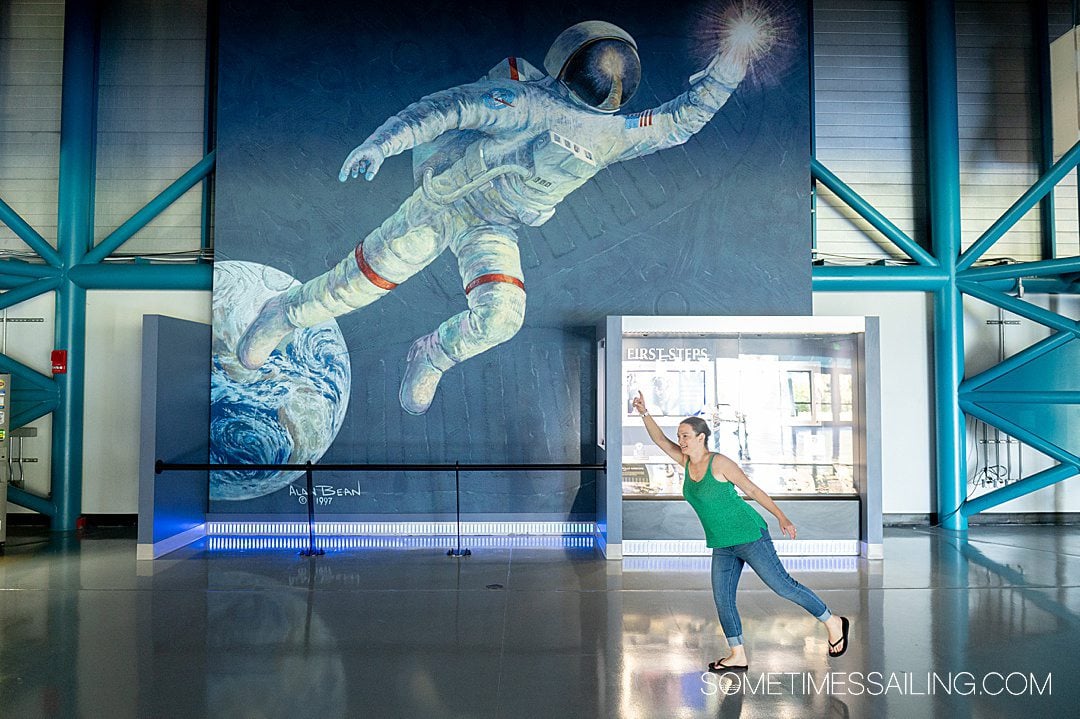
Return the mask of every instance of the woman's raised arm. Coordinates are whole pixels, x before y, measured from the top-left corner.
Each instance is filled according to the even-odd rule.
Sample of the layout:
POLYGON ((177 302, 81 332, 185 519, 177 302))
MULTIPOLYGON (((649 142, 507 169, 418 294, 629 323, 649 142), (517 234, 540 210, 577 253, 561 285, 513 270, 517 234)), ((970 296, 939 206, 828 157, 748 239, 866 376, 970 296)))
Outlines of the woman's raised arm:
POLYGON ((639 391, 638 396, 632 400, 633 407, 637 410, 642 417, 650 439, 674 461, 681 466, 685 459, 678 444, 669 440, 647 410, 642 393, 639 391))

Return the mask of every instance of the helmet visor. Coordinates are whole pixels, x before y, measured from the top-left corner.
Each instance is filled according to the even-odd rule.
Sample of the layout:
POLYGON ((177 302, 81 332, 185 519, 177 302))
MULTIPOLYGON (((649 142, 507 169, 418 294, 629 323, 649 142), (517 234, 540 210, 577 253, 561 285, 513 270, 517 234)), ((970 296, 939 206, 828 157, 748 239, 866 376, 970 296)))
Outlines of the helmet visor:
POLYGON ((638 88, 641 76, 640 60, 635 49, 624 41, 616 39, 602 39, 587 44, 577 51, 565 65, 559 79, 582 102, 594 108, 607 112, 615 112, 631 98, 638 88))

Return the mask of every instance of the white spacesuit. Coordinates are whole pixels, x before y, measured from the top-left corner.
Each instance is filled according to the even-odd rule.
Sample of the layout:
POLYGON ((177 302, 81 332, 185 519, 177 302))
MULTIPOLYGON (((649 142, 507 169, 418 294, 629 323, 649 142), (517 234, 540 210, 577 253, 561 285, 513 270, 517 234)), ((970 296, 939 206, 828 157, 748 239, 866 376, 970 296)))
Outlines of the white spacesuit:
POLYGON ((606 22, 593 21, 577 24, 559 35, 545 59, 546 76, 520 58, 507 58, 480 81, 430 94, 389 119, 347 157, 339 176, 341 182, 361 174, 370 181, 386 158, 412 149, 419 186, 403 204, 333 269, 268 301, 241 340, 237 352, 244 366, 258 369, 292 329, 313 326, 376 301, 432 262, 448 247, 456 256, 468 309, 448 319, 435 331, 416 340, 409 351, 399 396, 402 408, 415 415, 427 412, 443 373, 455 365, 512 338, 523 324, 526 294, 515 230, 519 225, 539 226, 548 220, 565 197, 610 164, 684 143, 712 118, 746 74, 746 55, 725 47, 704 70, 691 78, 690 90, 656 108, 631 115, 614 115, 636 90, 641 74, 635 41, 623 30, 606 22))

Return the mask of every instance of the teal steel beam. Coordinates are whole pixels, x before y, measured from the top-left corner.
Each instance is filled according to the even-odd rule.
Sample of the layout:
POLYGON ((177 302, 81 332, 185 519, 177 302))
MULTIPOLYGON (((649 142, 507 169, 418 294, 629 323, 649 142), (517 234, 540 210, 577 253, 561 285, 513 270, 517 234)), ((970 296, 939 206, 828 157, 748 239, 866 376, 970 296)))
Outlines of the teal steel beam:
POLYGON ((38 279, 9 290, 0 295, 0 309, 6 309, 37 296, 54 290, 59 287, 62 281, 59 277, 38 279))
MULTIPOLYGON (((95 0, 64 3, 64 39, 60 128, 60 156, 58 194, 58 249, 64 268, 69 270, 81 262, 92 243, 94 224, 95 149, 97 104, 97 59, 99 7, 95 0)), ((55 348, 68 351, 67 373, 55 376, 59 391, 59 404, 53 416, 52 439, 52 496, 56 509, 52 523, 53 531, 74 530, 81 515, 85 360, 86 291, 66 278, 57 290, 55 348)))
POLYGON ((100 263, 92 265, 81 265, 74 268, 68 274, 73 282, 85 289, 149 290, 208 290, 212 288, 213 268, 211 264, 129 264, 100 263))
POLYGON ((967 270, 1022 217, 1048 193, 1052 191, 1055 185, 1075 168, 1080 161, 1080 143, 1077 143, 1046 173, 1037 181, 988 229, 962 254, 956 269, 967 270))
POLYGON ((0 289, 13 289, 33 282, 35 280, 29 280, 25 278, 18 278, 7 276, 0 274, 0 289))
POLYGON ((56 506, 50 499, 45 498, 9 484, 7 488, 7 500, 15 504, 50 517, 55 517, 57 510, 56 506))
POLYGON ((979 387, 999 378, 1038 358, 1061 347, 1074 339, 1075 335, 1068 332, 1058 332, 1022 350, 984 371, 967 379, 961 384, 959 389, 961 393, 971 392, 979 387))
POLYGON ((0 199, 0 222, 6 225, 25 243, 51 266, 58 267, 62 264, 59 255, 40 234, 27 223, 7 203, 0 199))
POLYGON ((1063 464, 1080 466, 1080 457, 1071 453, 1024 428, 996 414, 982 406, 967 400, 960 400, 961 405, 967 413, 997 428, 1063 464))
POLYGON ((947 282, 934 292, 934 357, 937 511, 944 529, 963 530, 967 528, 966 518, 958 511, 963 500, 966 481, 965 421, 956 392, 964 376, 963 306, 956 280, 957 264, 961 240, 959 137, 955 8, 953 0, 924 0, 926 36, 926 73, 927 182, 931 238, 936 258, 949 277, 947 282))
POLYGON ((812 176, 823 184, 853 210, 869 223, 898 248, 921 265, 928 267, 937 267, 938 263, 935 258, 894 224, 879 211, 816 159, 812 156, 810 165, 812 176))
MULTIPOLYGON (((204 154, 208 155, 216 149, 216 130, 218 54, 219 37, 218 18, 219 14, 216 0, 208 0, 207 14, 204 110, 204 154)), ((200 246, 202 250, 208 250, 213 247, 213 208, 215 197, 214 185, 215 175, 211 173, 206 176, 202 189, 201 238, 200 246)))
POLYGON ((41 374, 30 368, 5 355, 0 354, 0 372, 11 374, 13 379, 17 379, 39 389, 57 393, 58 389, 56 382, 51 378, 41 374))
POLYGON ((33 386, 24 386, 19 382, 15 382, 12 394, 13 394, 12 401, 17 404, 21 402, 24 404, 55 403, 58 401, 58 392, 54 389, 50 390, 33 386))
POLYGON ((957 511, 963 503, 966 480, 965 421, 957 392, 964 375, 963 334, 963 308, 962 297, 955 287, 955 282, 948 287, 934 292, 934 350, 936 462, 937 492, 937 509, 943 529, 967 530, 967 520, 957 511))
POLYGON ((970 516, 1072 477, 1080 472, 1080 468, 1066 464, 1059 464, 1052 467, 967 501, 961 511, 966 516, 970 516))
POLYGON ((99 262, 116 250, 179 198, 201 181, 214 169, 216 152, 212 151, 166 188, 87 253, 82 261, 87 264, 99 262))
POLYGON ((1076 334, 1080 333, 1080 327, 1077 322, 1052 311, 1042 308, 1020 299, 988 289, 977 283, 966 283, 961 283, 961 288, 965 293, 1008 311, 1058 331, 1076 334))
POLYGON ((1030 390, 990 391, 977 390, 959 393, 959 399, 979 403, 1011 403, 1034 404, 1080 404, 1080 391, 1038 391, 1030 390))
POLYGON ((812 268, 812 290, 818 291, 934 291, 944 286, 949 280, 947 271, 937 268, 918 266, 893 266, 872 265, 868 266, 816 266, 812 268))
POLYGON ((979 281, 980 285, 985 288, 1008 294, 1013 294, 1018 292, 1022 289, 1025 294, 1080 294, 1080 281, 1049 277, 1045 278, 1020 278, 1009 280, 995 280, 979 281))
POLYGON ((36 403, 22 410, 13 413, 10 419, 10 428, 17 429, 28 424, 33 421, 53 412, 57 407, 59 403, 55 400, 36 403))
POLYGON ((25 261, 10 259, 8 260, 0 260, 0 276, 4 276, 26 278, 36 278, 56 277, 60 276, 60 270, 49 265, 29 263, 25 261))
POLYGON ((1005 264, 988 267, 973 268, 960 273, 960 277, 965 280, 981 282, 993 280, 1053 276, 1076 273, 1080 273, 1080 256, 1048 260, 1005 264))

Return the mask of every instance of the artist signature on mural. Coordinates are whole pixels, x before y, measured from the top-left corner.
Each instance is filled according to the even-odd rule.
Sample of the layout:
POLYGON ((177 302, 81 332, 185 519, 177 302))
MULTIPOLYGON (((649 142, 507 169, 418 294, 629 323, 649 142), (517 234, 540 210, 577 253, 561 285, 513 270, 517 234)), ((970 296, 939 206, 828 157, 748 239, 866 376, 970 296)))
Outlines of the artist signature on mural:
MULTIPOLYGON (((315 504, 328 505, 337 497, 345 497, 360 496, 361 492, 360 484, 358 481, 355 487, 334 487, 333 485, 319 484, 312 486, 312 494, 315 504)), ((299 504, 306 505, 308 501, 308 493, 305 487, 289 486, 289 497, 296 497, 299 504)))

